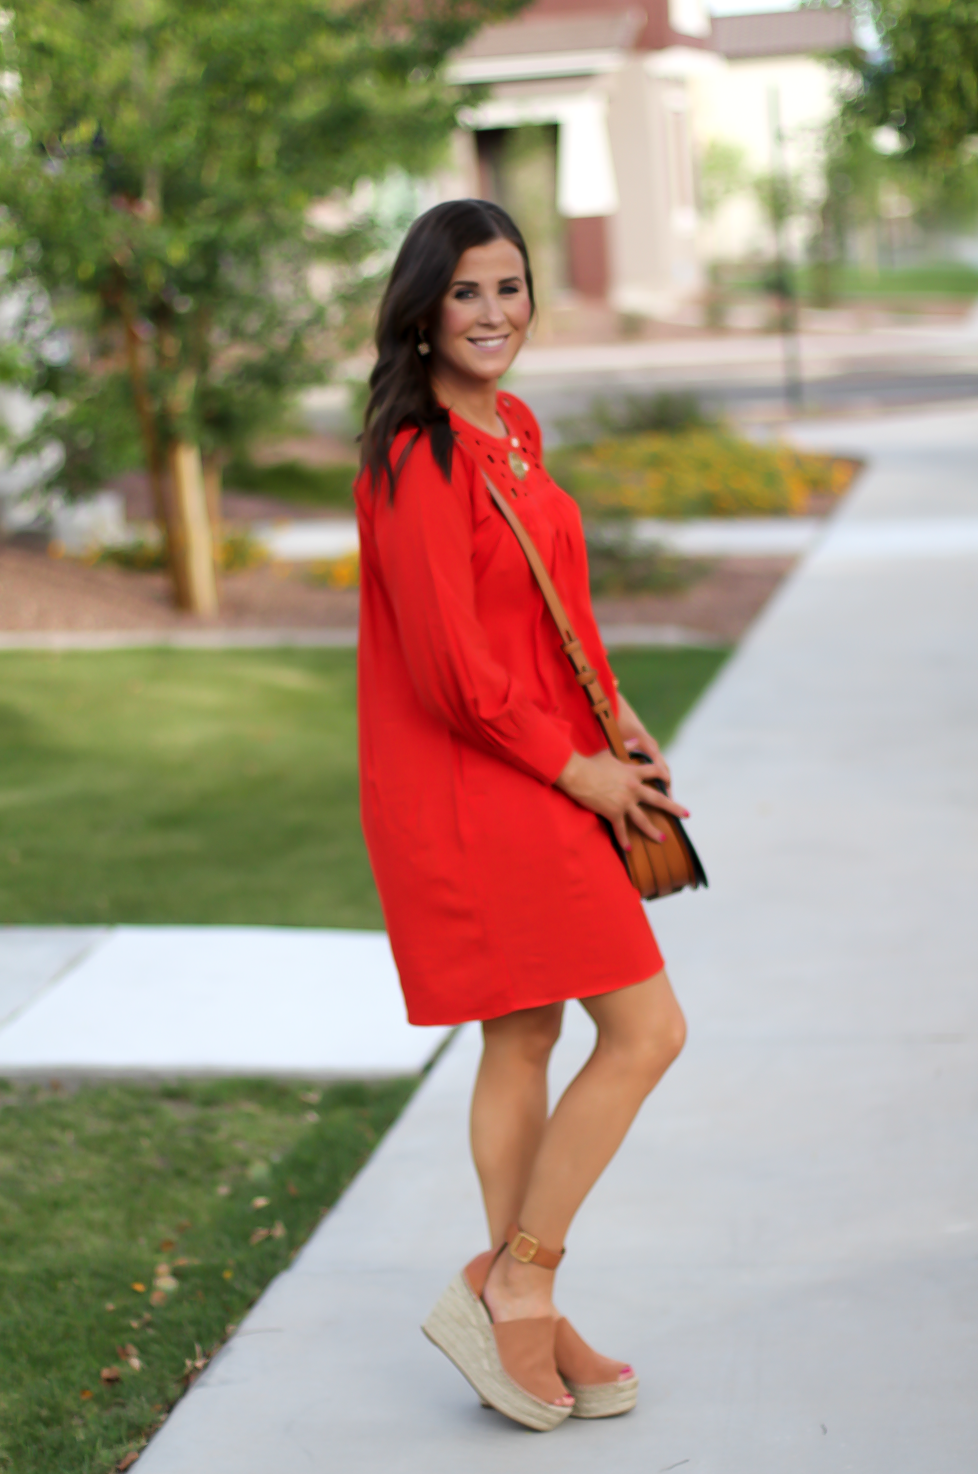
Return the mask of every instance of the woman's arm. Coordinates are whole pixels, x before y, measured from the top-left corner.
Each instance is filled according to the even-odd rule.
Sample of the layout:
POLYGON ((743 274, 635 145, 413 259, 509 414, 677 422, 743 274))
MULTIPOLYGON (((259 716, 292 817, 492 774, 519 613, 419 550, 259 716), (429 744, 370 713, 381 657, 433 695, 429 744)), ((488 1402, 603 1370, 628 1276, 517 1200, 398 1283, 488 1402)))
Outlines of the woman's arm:
POLYGON ((415 443, 400 475, 392 502, 385 488, 374 492, 373 531, 383 584, 395 613, 401 644, 417 696, 425 710, 471 744, 551 785, 565 766, 573 750, 569 723, 537 707, 519 680, 495 659, 477 613, 472 558, 471 464, 456 446, 451 483, 447 482, 435 462, 426 436, 415 443))

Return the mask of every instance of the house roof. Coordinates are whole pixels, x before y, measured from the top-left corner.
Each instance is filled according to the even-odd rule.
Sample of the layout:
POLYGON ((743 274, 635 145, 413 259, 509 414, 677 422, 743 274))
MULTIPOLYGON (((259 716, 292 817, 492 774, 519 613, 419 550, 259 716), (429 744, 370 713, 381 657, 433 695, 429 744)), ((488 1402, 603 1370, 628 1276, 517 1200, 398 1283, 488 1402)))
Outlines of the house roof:
POLYGON ((670 19, 670 0, 612 0, 603 6, 600 0, 533 0, 517 20, 486 28, 456 54, 464 77, 481 59, 522 58, 528 67, 533 55, 604 56, 631 50, 658 50, 676 45, 710 48, 708 0, 686 0, 684 14, 688 25, 690 14, 699 14, 699 21, 682 34, 673 30, 670 19))
POLYGON ((533 16, 484 28, 456 54, 460 60, 561 53, 631 49, 647 20, 644 10, 633 6, 587 14, 533 16))
POLYGON ((713 44, 716 50, 730 59, 742 59, 835 51, 852 46, 854 42, 850 12, 844 5, 822 8, 809 8, 790 11, 714 16, 712 23, 713 44))

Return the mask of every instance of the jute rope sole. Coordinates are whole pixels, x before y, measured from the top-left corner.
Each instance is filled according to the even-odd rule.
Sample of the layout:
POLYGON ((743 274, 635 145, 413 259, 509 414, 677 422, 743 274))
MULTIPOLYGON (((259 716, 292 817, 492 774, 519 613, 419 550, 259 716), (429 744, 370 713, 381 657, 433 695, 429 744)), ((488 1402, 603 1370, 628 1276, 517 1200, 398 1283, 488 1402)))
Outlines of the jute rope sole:
POLYGON ((567 1380, 568 1389, 576 1399, 571 1413, 572 1417, 590 1419, 618 1416, 632 1410, 636 1406, 639 1382, 636 1376, 623 1381, 590 1385, 581 1385, 567 1380))
POLYGON ((492 1325, 485 1308, 475 1296, 461 1273, 451 1282, 421 1327, 423 1332, 453 1363, 466 1378, 485 1403, 511 1419, 535 1431, 550 1431, 566 1420, 571 1408, 556 1406, 536 1399, 515 1383, 504 1370, 497 1351, 492 1325))

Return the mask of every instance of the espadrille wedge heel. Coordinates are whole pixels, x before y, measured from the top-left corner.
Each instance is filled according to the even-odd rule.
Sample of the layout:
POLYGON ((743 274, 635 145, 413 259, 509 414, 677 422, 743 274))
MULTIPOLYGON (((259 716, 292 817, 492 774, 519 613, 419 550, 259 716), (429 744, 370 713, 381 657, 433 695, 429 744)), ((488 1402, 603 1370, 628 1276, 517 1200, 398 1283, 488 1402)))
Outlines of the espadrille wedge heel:
POLYGON ((534 1431, 550 1431, 566 1420, 573 1408, 560 1400, 567 1398, 567 1389, 557 1373, 554 1350, 555 1324, 551 1316, 494 1323, 481 1293, 489 1270, 500 1249, 480 1255, 451 1282, 424 1323, 421 1330, 461 1371, 484 1403, 534 1431))

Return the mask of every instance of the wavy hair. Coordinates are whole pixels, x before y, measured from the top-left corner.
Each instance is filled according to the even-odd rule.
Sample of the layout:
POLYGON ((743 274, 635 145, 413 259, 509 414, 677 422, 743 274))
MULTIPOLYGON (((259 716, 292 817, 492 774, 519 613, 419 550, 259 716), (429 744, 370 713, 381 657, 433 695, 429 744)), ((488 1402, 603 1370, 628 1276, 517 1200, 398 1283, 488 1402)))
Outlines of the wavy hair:
POLYGON ((431 355, 419 355, 420 324, 435 324, 461 255, 467 250, 501 238, 512 242, 522 255, 531 308, 535 307, 531 269, 526 244, 516 224, 502 208, 486 200, 466 199, 441 203, 415 219, 397 255, 378 313, 376 333, 377 360, 370 377, 361 448, 361 467, 368 467, 377 488, 385 475, 393 498, 398 473, 419 435, 428 433, 435 459, 447 480, 451 477, 453 440, 448 413, 437 401, 431 384, 431 355), (407 426, 416 432, 394 468, 389 454, 396 434, 407 426))

